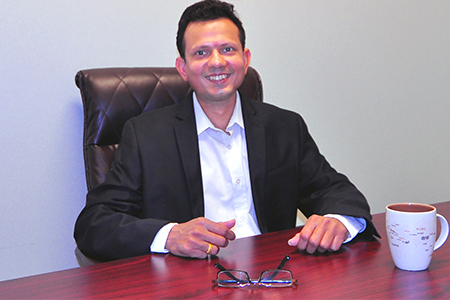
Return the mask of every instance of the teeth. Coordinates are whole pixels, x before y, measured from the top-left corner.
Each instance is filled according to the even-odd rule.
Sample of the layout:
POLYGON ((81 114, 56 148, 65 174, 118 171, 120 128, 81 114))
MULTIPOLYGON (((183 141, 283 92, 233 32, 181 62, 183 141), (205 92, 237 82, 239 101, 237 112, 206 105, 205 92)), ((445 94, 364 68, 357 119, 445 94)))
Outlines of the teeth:
POLYGON ((210 75, 212 76, 207 76, 207 77, 208 80, 219 81, 227 78, 231 75, 210 75))

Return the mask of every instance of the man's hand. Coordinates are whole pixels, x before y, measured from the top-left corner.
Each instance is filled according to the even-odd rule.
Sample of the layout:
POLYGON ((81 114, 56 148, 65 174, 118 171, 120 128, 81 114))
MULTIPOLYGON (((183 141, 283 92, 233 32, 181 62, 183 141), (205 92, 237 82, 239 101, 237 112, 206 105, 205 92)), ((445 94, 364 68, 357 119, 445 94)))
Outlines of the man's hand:
POLYGON ((307 221, 301 231, 288 241, 289 246, 296 246, 301 251, 305 250, 312 255, 316 250, 322 253, 326 251, 335 251, 339 250, 344 241, 348 238, 349 233, 345 226, 341 222, 336 219, 332 218, 315 215, 312 215, 307 221))
POLYGON ((196 258, 205 258, 208 254, 215 255, 219 252, 220 247, 226 247, 230 240, 235 240, 235 233, 229 229, 235 226, 235 220, 217 223, 202 217, 181 224, 175 225, 171 230, 168 237, 165 248, 175 255, 180 256, 196 258))

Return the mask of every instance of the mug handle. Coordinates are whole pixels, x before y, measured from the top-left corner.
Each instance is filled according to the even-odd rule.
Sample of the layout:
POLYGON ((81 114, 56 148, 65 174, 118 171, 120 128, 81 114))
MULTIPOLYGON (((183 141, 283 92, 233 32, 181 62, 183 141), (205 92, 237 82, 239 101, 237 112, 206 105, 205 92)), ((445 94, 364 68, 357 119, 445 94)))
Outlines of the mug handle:
POLYGON ((445 242, 446 241, 449 234, 449 226, 447 220, 442 215, 438 214, 436 214, 436 215, 440 222, 441 226, 441 232, 439 237, 435 244, 434 250, 436 250, 442 246, 445 242))

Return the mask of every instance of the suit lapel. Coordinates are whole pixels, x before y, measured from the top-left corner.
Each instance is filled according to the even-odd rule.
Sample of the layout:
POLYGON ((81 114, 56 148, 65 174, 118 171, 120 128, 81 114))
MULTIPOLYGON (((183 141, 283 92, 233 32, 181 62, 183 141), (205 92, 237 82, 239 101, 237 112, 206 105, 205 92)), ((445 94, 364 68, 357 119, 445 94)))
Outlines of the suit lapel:
POLYGON ((204 203, 199 154, 198 141, 195 118, 192 101, 192 92, 185 99, 178 104, 175 126, 175 132, 183 167, 188 184, 192 210, 194 217, 204 216, 204 203))
POLYGON ((264 189, 266 169, 266 139, 264 124, 263 120, 258 116, 257 111, 247 99, 241 94, 241 98, 247 145, 250 175, 252 188, 253 200, 260 229, 263 233, 268 232, 267 227, 265 207, 264 189))

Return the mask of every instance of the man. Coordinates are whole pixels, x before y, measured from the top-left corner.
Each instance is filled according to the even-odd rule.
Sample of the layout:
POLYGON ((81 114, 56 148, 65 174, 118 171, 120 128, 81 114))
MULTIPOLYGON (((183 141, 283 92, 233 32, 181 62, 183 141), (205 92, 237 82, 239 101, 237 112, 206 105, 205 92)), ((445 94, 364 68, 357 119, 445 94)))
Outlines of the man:
POLYGON ((294 227, 297 208, 301 209, 309 219, 301 231, 287 242, 292 246, 309 253, 338 250, 343 243, 357 236, 368 239, 377 233, 371 222, 370 210, 365 198, 343 175, 336 172, 319 152, 302 119, 298 114, 244 98, 237 90, 241 84, 251 60, 251 53, 245 46, 245 32, 231 4, 214 0, 205 0, 187 8, 180 19, 177 37, 177 45, 180 55, 176 61, 176 67, 184 80, 188 81, 194 92, 179 104, 144 114, 126 123, 115 160, 105 182, 88 193, 86 206, 80 214, 75 227, 75 236, 79 248, 87 255, 100 260, 108 260, 156 252, 168 252, 179 256, 205 258, 208 254, 215 255, 237 237, 244 237, 294 227))

